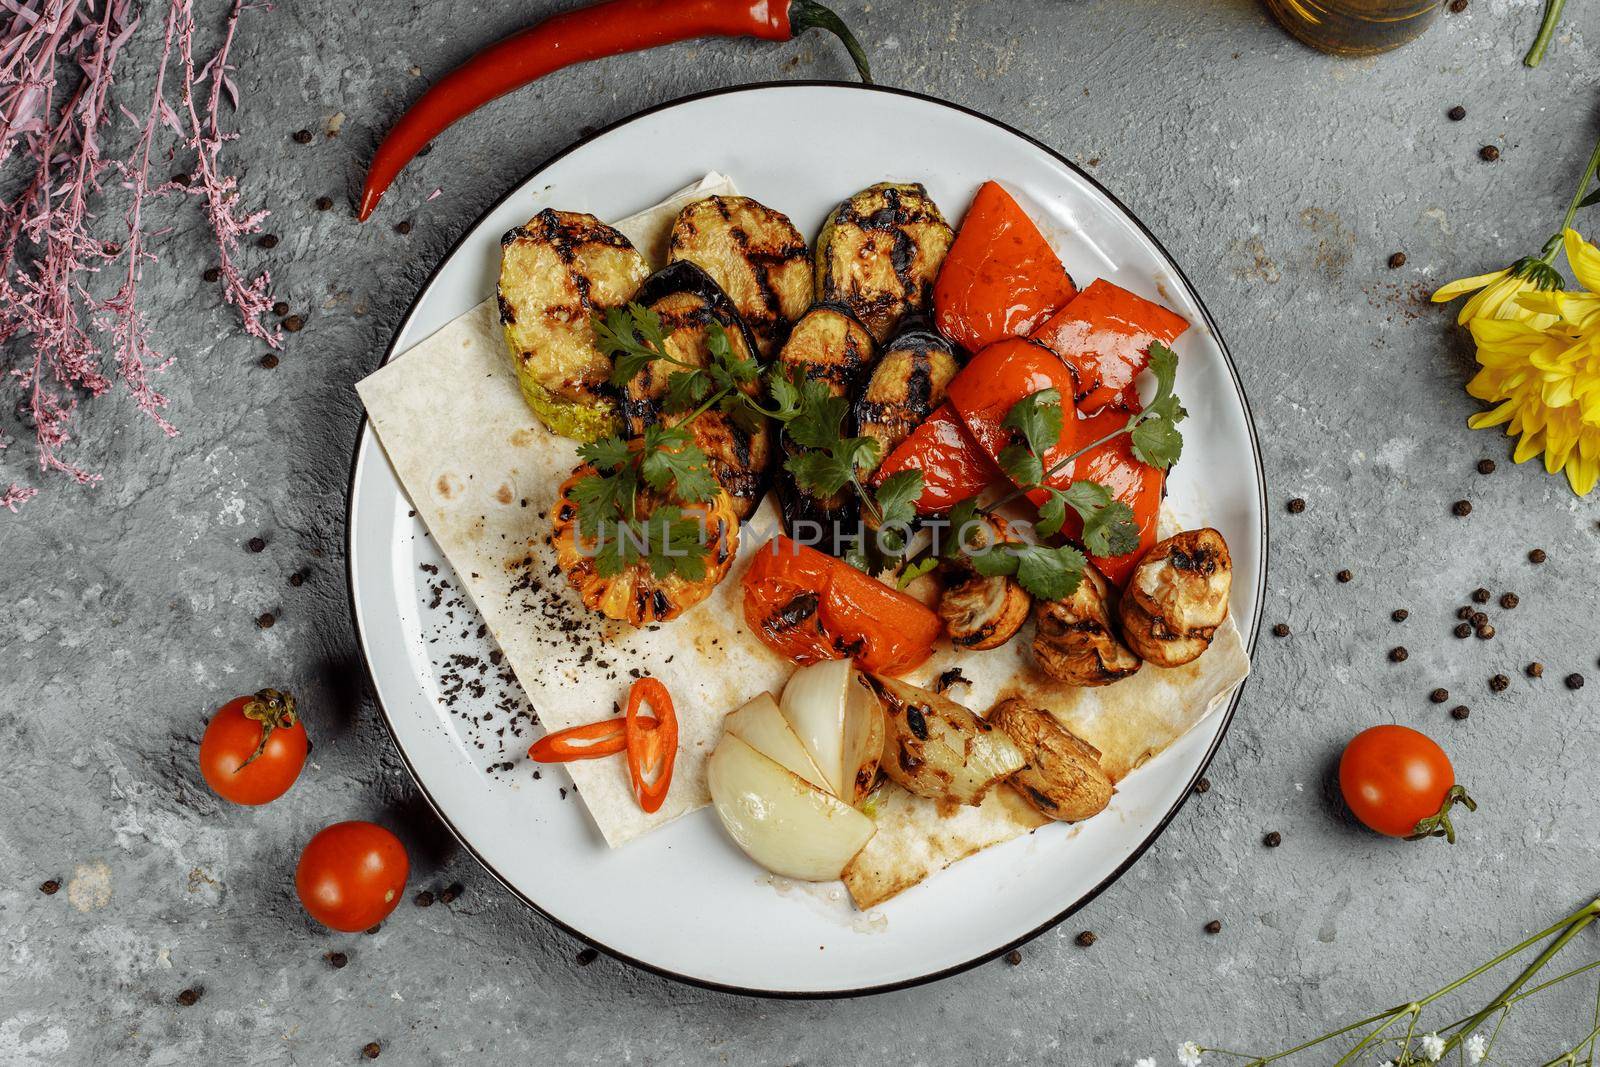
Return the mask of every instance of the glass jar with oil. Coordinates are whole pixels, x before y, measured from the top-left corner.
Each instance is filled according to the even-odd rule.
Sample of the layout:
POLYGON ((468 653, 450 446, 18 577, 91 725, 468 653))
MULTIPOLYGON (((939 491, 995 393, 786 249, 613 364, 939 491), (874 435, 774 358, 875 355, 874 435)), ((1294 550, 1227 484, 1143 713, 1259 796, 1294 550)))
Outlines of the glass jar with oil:
POLYGON ((1444 0, 1264 0, 1268 9, 1289 32, 1312 47, 1340 56, 1366 56, 1394 49, 1414 39, 1430 26, 1438 14, 1444 0))

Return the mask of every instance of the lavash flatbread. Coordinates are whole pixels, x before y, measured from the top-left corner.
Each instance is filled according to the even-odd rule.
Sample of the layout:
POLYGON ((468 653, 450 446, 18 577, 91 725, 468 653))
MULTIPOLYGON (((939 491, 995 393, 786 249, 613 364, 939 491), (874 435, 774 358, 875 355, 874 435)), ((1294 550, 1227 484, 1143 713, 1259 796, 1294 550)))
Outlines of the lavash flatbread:
MULTIPOLYGON (((577 463, 575 443, 549 434, 520 398, 491 297, 358 384, 358 391, 398 478, 505 655, 545 728, 553 730, 606 717, 625 696, 635 671, 656 675, 673 692, 680 725, 680 751, 669 797, 657 814, 645 815, 635 802, 622 759, 568 763, 568 771, 605 842, 614 847, 708 803, 703 764, 720 737, 723 716, 762 691, 779 692, 792 669, 744 628, 739 581, 751 556, 780 526, 770 495, 741 533, 739 554, 728 576, 709 598, 666 626, 638 631, 587 612, 553 568, 547 514, 562 480, 577 463)), ((1099 690, 1056 685, 1035 668, 1022 640, 990 652, 959 652, 946 645, 909 679, 925 686, 949 666, 959 666, 972 685, 949 695, 982 713, 1004 696, 1018 694, 1056 714, 1068 727, 1100 749, 1111 777, 1118 781, 1218 709, 1250 666, 1239 634, 1229 620, 1206 655, 1187 667, 1166 671, 1148 666, 1133 678, 1099 690)), ((1027 832, 1045 821, 1006 789, 996 789, 980 807, 947 812, 888 783, 879 794, 876 835, 846 873, 846 887, 864 909, 910 887, 963 857, 1027 832)), ((714 173, 653 208, 616 224, 655 267, 662 265, 670 225, 683 205, 702 196, 734 193, 732 181, 714 173)))

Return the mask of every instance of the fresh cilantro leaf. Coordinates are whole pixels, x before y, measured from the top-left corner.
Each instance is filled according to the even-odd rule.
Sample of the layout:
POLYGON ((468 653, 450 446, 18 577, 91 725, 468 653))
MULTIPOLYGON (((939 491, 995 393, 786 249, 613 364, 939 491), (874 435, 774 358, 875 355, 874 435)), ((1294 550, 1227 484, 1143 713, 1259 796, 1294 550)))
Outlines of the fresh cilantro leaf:
POLYGON ((760 375, 760 367, 754 358, 735 357, 726 329, 721 322, 712 320, 707 330, 706 345, 710 360, 709 365, 726 386, 730 386, 756 381, 760 375))
POLYGON ((1178 364, 1178 355, 1162 342, 1152 342, 1149 349, 1149 359, 1148 368, 1155 376, 1157 387, 1150 408, 1173 395, 1178 364))
POLYGON ((1051 537, 1058 533, 1064 525, 1066 507, 1063 493, 1059 490, 1046 487, 1047 497, 1039 508, 1039 518, 1034 531, 1041 537, 1051 537))
POLYGON ((941 554, 948 559, 956 558, 965 552, 967 545, 962 541, 969 540, 981 524, 977 498, 969 498, 957 503, 950 511, 948 515, 949 536, 941 546, 941 554))
POLYGON ((740 428, 747 433, 753 435, 760 433, 764 417, 762 412, 747 402, 748 398, 741 392, 733 391, 724 396, 718 405, 720 411, 727 416, 740 428))
POLYGON ((1091 554, 1104 557, 1118 556, 1133 550, 1138 545, 1138 533, 1133 521, 1133 512, 1129 506, 1114 499, 1109 489, 1098 483, 1087 480, 1074 482, 1062 495, 1063 502, 1075 511, 1082 521, 1081 540, 1091 554))
POLYGON ((658 359, 671 359, 666 343, 667 331, 654 311, 637 303, 630 303, 625 307, 608 308, 603 315, 591 315, 591 323, 599 349, 614 359, 610 379, 613 385, 621 387, 633 379, 649 364, 658 359))
POLYGON ((788 423, 787 431, 791 440, 804 448, 828 448, 837 443, 841 436, 841 427, 849 406, 848 398, 832 395, 824 383, 808 379, 800 387, 799 413, 788 423))
POLYGON ((682 427, 665 428, 658 425, 647 428, 640 454, 639 471, 651 489, 664 492, 670 487, 678 499, 690 502, 701 502, 713 499, 719 486, 711 472, 709 458, 692 440, 687 430, 682 427))
POLYGON ((699 405, 709 394, 712 385, 709 376, 703 371, 675 371, 669 377, 664 405, 667 412, 680 413, 688 411, 699 405))
POLYGON ((1015 574, 1020 585, 1037 599, 1056 600, 1072 595, 1081 581, 1085 560, 1081 552, 1069 545, 1050 547, 1039 545, 1014 545, 1009 553, 1017 560, 1015 574))
POLYGON ((646 538, 647 560, 655 577, 660 578, 675 574, 689 581, 699 581, 704 578, 707 549, 701 523, 685 514, 682 509, 674 506, 664 506, 656 509, 643 523, 646 538))
POLYGON ((1037 486, 1043 478, 1044 470, 1042 462, 1038 454, 1025 445, 1015 444, 1008 446, 1001 451, 999 458, 999 467, 1018 485, 1025 488, 1037 486))
POLYGON ((1173 421, 1163 418, 1142 419, 1133 429, 1131 435, 1132 452, 1139 461, 1161 469, 1168 469, 1180 458, 1184 439, 1173 421))
POLYGON ((627 442, 616 435, 580 445, 578 449, 579 457, 603 473, 608 473, 626 464, 631 454, 627 442))
POLYGON ((637 486, 636 468, 629 464, 612 475, 592 474, 579 480, 569 492, 577 508, 577 524, 580 535, 586 538, 595 538, 607 522, 612 522, 630 510, 637 486))
POLYGON ((1063 423, 1061 396, 1056 388, 1046 388, 1024 397, 1011 406, 1001 425, 1019 431, 1027 444, 1028 449, 1039 456, 1059 442, 1063 423))
POLYGON ((924 479, 921 470, 909 469, 887 477, 877 488, 875 498, 879 513, 881 526, 908 526, 916 519, 915 502, 922 494, 924 479))
POLYGON ((910 562, 901 571, 896 580, 898 589, 903 590, 918 578, 932 571, 939 565, 940 561, 937 556, 930 555, 910 562))
POLYGON ((767 377, 768 390, 774 405, 773 417, 786 424, 798 415, 800 409, 802 373, 798 368, 794 369, 793 375, 785 375, 780 367, 775 366, 767 377))
POLYGON ((819 498, 828 497, 840 491, 852 479, 854 472, 853 456, 839 455, 835 451, 818 449, 796 453, 785 460, 784 467, 795 479, 800 488, 819 498))
POLYGON ((1007 544, 998 544, 981 550, 974 551, 967 556, 967 562, 980 574, 987 577, 1017 575, 1020 558, 1015 546, 1007 544))

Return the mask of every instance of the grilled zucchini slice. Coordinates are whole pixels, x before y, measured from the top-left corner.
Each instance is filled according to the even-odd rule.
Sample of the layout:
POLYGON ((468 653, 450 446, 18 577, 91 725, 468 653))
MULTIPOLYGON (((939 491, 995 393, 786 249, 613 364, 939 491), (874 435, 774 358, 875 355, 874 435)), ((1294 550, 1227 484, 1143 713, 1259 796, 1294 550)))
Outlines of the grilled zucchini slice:
POLYGON ((866 326, 879 344, 889 338, 904 314, 931 308, 933 284, 954 236, 952 230, 922 184, 878 183, 838 204, 823 226, 816 245, 816 293, 818 300, 844 303, 866 326))
POLYGON ((739 196, 713 196, 688 204, 678 215, 669 238, 669 262, 685 260, 701 267, 722 287, 749 328, 760 354, 768 358, 787 336, 792 323, 803 314, 812 301, 813 270, 806 241, 788 217, 752 199, 739 196))
MULTIPOLYGON (((639 290, 635 300, 658 314, 666 335, 666 344, 674 360, 700 367, 708 363, 708 338, 713 321, 721 325, 736 358, 754 359, 755 345, 728 297, 704 270, 692 263, 679 260, 651 276, 639 290)), ((764 419, 740 419, 713 409, 699 414, 690 425, 691 436, 708 457, 713 474, 731 498, 734 514, 741 522, 753 513, 765 491, 772 452, 771 434, 764 419)), ((671 375, 684 368, 665 359, 650 363, 624 387, 620 408, 627 436, 638 437, 653 424, 672 426, 684 421, 688 413, 666 411, 664 405, 671 375)), ((752 381, 740 387, 751 396, 759 394, 759 381, 752 381)))
MULTIPOLYGON (((819 304, 807 311, 794 327, 778 356, 779 365, 787 375, 801 370, 807 378, 825 383, 834 396, 847 397, 854 395, 872 358, 873 344, 869 331, 844 306, 819 304)), ((799 487, 786 469, 780 468, 776 474, 780 505, 786 529, 797 538, 811 544, 797 523, 817 523, 824 534, 820 548, 836 556, 842 555, 844 541, 857 530, 860 503, 848 488, 830 497, 818 499, 799 487)), ((842 431, 846 436, 854 434, 853 417, 847 414, 842 431)), ((785 456, 794 454, 798 448, 786 440, 783 447, 785 456)))
POLYGON ((918 317, 905 320, 875 365, 864 389, 857 394, 854 410, 858 434, 875 438, 879 442, 878 463, 884 459, 944 401, 947 385, 959 368, 952 345, 929 326, 926 320, 918 317))
POLYGON ((497 294, 500 320, 524 399, 546 427, 556 434, 588 442, 614 433, 617 427, 615 395, 608 381, 612 361, 596 346, 590 315, 629 302, 649 272, 643 259, 623 234, 591 215, 547 209, 502 237, 502 260, 497 294))
MULTIPOLYGON (((738 550, 739 520, 735 517, 731 498, 724 491, 705 504, 680 504, 685 514, 701 522, 707 548, 704 576, 696 582, 673 572, 658 577, 647 562, 633 563, 612 576, 601 575, 597 564, 598 544, 579 530, 572 490, 581 479, 596 472, 592 466, 582 464, 563 482, 553 512, 552 542, 560 570, 587 608, 637 627, 669 621, 707 597, 727 573, 738 550)), ((666 500, 659 494, 644 490, 637 501, 639 517, 646 518, 666 500)))

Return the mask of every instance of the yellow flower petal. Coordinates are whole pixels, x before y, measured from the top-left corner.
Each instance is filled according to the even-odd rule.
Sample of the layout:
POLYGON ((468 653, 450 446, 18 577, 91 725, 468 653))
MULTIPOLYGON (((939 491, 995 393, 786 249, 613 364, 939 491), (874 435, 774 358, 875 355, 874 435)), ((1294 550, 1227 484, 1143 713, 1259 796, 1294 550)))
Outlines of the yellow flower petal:
POLYGON ((1447 283, 1432 294, 1432 301, 1438 303, 1448 302, 1468 293, 1481 289, 1509 274, 1509 267, 1498 271, 1447 283))
POLYGON ((1564 247, 1569 264, 1577 280, 1592 293, 1600 293, 1600 249, 1586 241, 1573 229, 1564 230, 1563 239, 1564 247))

